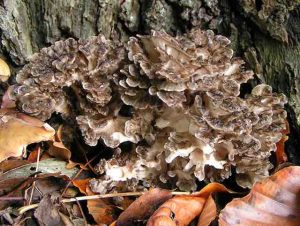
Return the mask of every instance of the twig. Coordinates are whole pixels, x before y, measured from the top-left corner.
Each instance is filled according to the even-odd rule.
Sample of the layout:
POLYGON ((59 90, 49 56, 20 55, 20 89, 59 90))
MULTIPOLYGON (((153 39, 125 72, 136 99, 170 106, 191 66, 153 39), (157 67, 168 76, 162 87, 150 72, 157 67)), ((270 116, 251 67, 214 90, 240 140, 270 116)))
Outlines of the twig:
POLYGON ((83 218, 85 222, 85 225, 87 225, 87 220, 85 216, 84 212, 79 201, 77 199, 77 204, 81 213, 83 218))
MULTIPOLYGON (((80 175, 83 170, 82 167, 77 173, 68 183, 62 193, 60 197, 62 197, 64 195, 68 188, 75 179, 80 175)), ((87 162, 84 166, 86 166, 96 158, 98 156, 94 156, 92 159, 87 162)))
POLYGON ((23 201, 26 199, 23 197, 7 197, 3 196, 5 197, 0 197, 0 201, 23 201))
MULTIPOLYGON (((33 196, 36 186, 36 181, 34 181, 32 185, 31 192, 29 200, 29 204, 32 202, 33 196)), ((37 151, 38 151, 36 166, 36 172, 38 172, 39 168, 40 152, 41 148, 39 146, 37 151)), ((38 175, 33 176, 35 177, 38 175)))
MULTIPOLYGON (((76 202, 80 201, 97 199, 106 198, 118 197, 135 196, 139 196, 143 195, 146 191, 142 192, 133 192, 119 193, 115 193, 100 195, 83 196, 72 198, 66 199, 62 199, 61 202, 64 203, 76 202)), ((18 209, 19 213, 22 214, 29 210, 34 209, 38 207, 38 204, 34 204, 30 205, 24 206, 18 209)), ((172 195, 189 195, 192 193, 188 192, 171 192, 172 195)))

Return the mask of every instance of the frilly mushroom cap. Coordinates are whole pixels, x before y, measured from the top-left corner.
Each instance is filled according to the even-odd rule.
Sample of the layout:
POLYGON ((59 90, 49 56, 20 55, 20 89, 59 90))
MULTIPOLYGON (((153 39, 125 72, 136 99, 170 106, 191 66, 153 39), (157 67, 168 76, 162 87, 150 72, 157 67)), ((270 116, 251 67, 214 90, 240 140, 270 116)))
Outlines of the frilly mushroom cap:
MULTIPOLYGON (((101 35, 87 40, 80 40, 68 39, 64 41, 58 41, 52 46, 42 49, 40 53, 36 54, 31 58, 30 63, 23 68, 18 74, 16 79, 19 85, 15 90, 18 107, 27 114, 33 115, 43 120, 49 119, 54 112, 61 113, 64 118, 72 117, 77 119, 87 143, 91 145, 95 145, 101 136, 95 134, 91 125, 95 122, 94 118, 103 117, 103 121, 106 116, 115 109, 115 101, 113 99, 112 75, 121 67, 125 58, 125 50, 123 46, 106 39, 101 35), (87 128, 82 124, 88 124, 87 128)), ((97 127, 103 126, 102 121, 97 127)), ((104 140, 109 140, 109 134, 104 140)))
POLYGON ((96 192, 105 192, 129 185, 134 190, 138 188, 142 180, 144 186, 148 186, 168 183, 182 190, 197 190, 197 181, 207 180, 220 181, 230 176, 234 167, 238 184, 244 187, 250 187, 254 182, 267 175, 272 166, 269 160, 270 153, 276 150, 276 143, 283 137, 281 132, 285 129, 286 113, 283 106, 287 101, 285 95, 273 93, 270 86, 263 84, 256 86, 245 98, 240 97, 240 86, 253 77, 253 71, 245 70, 243 60, 233 57, 233 51, 228 46, 230 42, 226 37, 215 35, 211 30, 204 31, 197 29, 183 36, 173 37, 164 32, 153 31, 151 35, 132 37, 126 46, 106 40, 103 36, 94 37, 88 40, 71 40, 61 41, 33 56, 32 60, 17 76, 18 85, 15 89, 19 108, 25 112, 45 120, 51 117, 52 112, 61 113, 65 118, 74 117, 88 145, 96 145, 100 139, 106 146, 120 151, 124 142, 130 143, 131 150, 122 152, 107 161, 103 159, 97 168, 102 177, 98 180, 93 180, 91 187, 96 192), (132 110, 124 114, 123 108, 132 110))

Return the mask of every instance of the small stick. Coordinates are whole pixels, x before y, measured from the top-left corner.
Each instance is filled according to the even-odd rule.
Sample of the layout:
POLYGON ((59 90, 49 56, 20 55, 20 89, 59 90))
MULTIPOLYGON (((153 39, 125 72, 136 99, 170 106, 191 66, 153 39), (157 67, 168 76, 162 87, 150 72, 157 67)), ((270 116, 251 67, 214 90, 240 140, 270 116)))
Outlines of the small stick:
POLYGON ((7 197, 3 196, 5 197, 0 197, 0 201, 23 201, 26 199, 23 197, 7 197))
MULTIPOLYGON (((80 175, 83 170, 82 167, 77 173, 68 183, 60 196, 61 197, 64 195, 68 188, 75 179, 80 175)), ((97 155, 95 156, 84 165, 85 166, 89 165, 91 161, 92 162, 97 156, 97 155)))
MULTIPOLYGON (((29 200, 29 204, 31 204, 33 197, 34 192, 36 187, 36 181, 34 181, 32 185, 31 192, 29 200)), ((39 168, 40 152, 41 148, 39 146, 38 148, 38 152, 36 166, 36 171, 37 173, 39 168)), ((38 175, 36 174, 34 177, 35 177, 38 175)))
POLYGON ((87 224, 87 220, 85 216, 84 212, 79 201, 77 199, 77 204, 81 213, 85 223, 86 226, 87 224))
MULTIPOLYGON (((66 199, 62 199, 61 202, 64 203, 76 202, 80 201, 96 199, 107 198, 117 197, 134 196, 139 196, 143 195, 146 191, 144 192, 134 192, 116 193, 100 195, 83 196, 72 198, 66 199)), ((34 209, 38 207, 38 204, 34 204, 25 206, 19 208, 19 214, 22 214, 29 210, 34 209)), ((192 193, 188 192, 174 192, 173 190, 172 195, 189 195, 192 193)))

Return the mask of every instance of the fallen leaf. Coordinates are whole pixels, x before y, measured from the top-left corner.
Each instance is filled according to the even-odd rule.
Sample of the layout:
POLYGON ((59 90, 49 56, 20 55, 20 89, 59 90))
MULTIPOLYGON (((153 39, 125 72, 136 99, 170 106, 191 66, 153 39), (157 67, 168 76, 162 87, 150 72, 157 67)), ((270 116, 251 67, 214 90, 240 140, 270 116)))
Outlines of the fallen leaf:
POLYGON ((72 181, 73 185, 79 189, 81 193, 85 194, 86 195, 87 195, 86 188, 88 187, 90 179, 77 179, 79 180, 74 180, 72 181))
MULTIPOLYGON (((218 183, 211 183, 206 186, 200 191, 190 195, 186 195, 176 196, 170 199, 160 206, 150 218, 148 222, 147 221, 147 226, 161 226, 165 225, 176 226, 183 226, 187 225, 195 218, 201 214, 204 209, 206 202, 209 198, 212 193, 217 192, 232 192, 224 186, 218 183)), ((213 208, 215 207, 211 204, 206 206, 205 213, 210 214, 210 210, 206 208, 212 207, 213 208)), ((202 219, 207 219, 205 218, 211 219, 216 217, 216 213, 214 216, 208 216, 202 215, 202 219)))
POLYGON ((62 130, 63 126, 61 124, 58 129, 55 135, 54 141, 52 141, 49 148, 48 153, 49 154, 54 157, 59 159, 69 161, 71 157, 71 151, 63 144, 62 139, 62 130))
POLYGON ((51 140, 54 134, 55 134, 55 130, 49 125, 39 120, 17 112, 13 110, 7 109, 0 109, 0 162, 10 157, 18 157, 22 156, 23 151, 28 144, 44 141, 51 140))
MULTIPOLYGON (((43 178, 41 178, 35 181, 34 189, 33 193, 33 197, 39 198, 40 199, 44 196, 52 193, 57 192, 63 187, 65 186, 67 182, 64 180, 63 179, 52 176, 51 177, 43 178)), ((32 190, 32 186, 29 190, 28 188, 27 194, 31 194, 32 190)))
MULTIPOLYGON (((40 152, 41 154, 40 146, 38 146, 32 151, 31 151, 27 159, 27 161, 32 162, 30 163, 34 163, 37 162, 40 152)), ((40 161, 40 158, 39 159, 40 161)))
POLYGON ((89 170, 89 169, 85 164, 81 163, 74 162, 71 160, 69 160, 68 164, 67 162, 66 168, 71 169, 78 166, 79 167, 84 170, 89 170))
MULTIPOLYGON (((105 224, 110 224, 114 221, 116 220, 118 211, 117 207, 109 203, 109 199, 104 199, 106 200, 100 199, 92 199, 94 200, 89 200, 87 201, 87 205, 89 213, 93 216, 93 218, 98 225, 105 224)), ((89 185, 89 180, 91 179, 83 179, 81 180, 75 180, 73 181, 73 185, 77 187, 81 192, 87 195, 96 195, 90 189, 88 185, 89 185)))
POLYGON ((26 160, 14 159, 9 159, 11 160, 6 160, 0 163, 0 171, 4 173, 4 172, 14 169, 23 165, 30 164, 30 162, 26 160))
MULTIPOLYGON (((35 181, 45 178, 54 177, 66 179, 71 178, 78 172, 78 168, 68 169, 65 168, 66 164, 64 161, 60 161, 55 159, 47 159, 39 162, 39 174, 36 175, 36 163, 26 164, 13 169, 6 172, 0 175, 0 195, 5 195, 5 197, 21 196, 23 191, 28 187, 35 181), (35 177, 32 176, 35 175, 35 177)), ((0 208, 5 208, 10 202, 0 202, 0 208)), ((45 191, 52 188, 48 187, 45 191)))
POLYGON ((5 109, 6 108, 15 108, 16 106, 16 102, 15 98, 13 94, 15 86, 9 86, 5 92, 2 98, 1 108, 5 109))
POLYGON ((268 226, 273 225, 296 226, 300 226, 300 166, 291 166, 282 169, 273 175, 260 182, 255 183, 250 193, 243 198, 235 199, 228 204, 226 206, 221 212, 219 218, 219 225, 222 226, 236 225, 245 226, 268 226))
MULTIPOLYGON (((105 224, 110 224, 117 219, 119 212, 118 208, 110 203, 108 199, 94 199, 92 200, 88 200, 87 203, 88 210, 89 212, 93 217, 95 221, 98 225, 105 224)), ((88 185, 86 189, 87 195, 93 195, 96 193, 94 193, 89 189, 88 185)))
POLYGON ((35 217, 38 221, 40 225, 54 226, 65 226, 64 222, 63 221, 60 216, 59 211, 58 211, 56 206, 53 203, 50 197, 50 195, 47 195, 43 197, 43 198, 40 202, 37 209, 35 210, 34 215, 35 217))
MULTIPOLYGON (((39 166, 38 170, 39 174, 47 174, 58 173, 61 175, 69 177, 67 178, 72 178, 78 172, 77 168, 70 169, 66 169, 66 162, 59 160, 51 158, 49 159, 43 160, 39 162, 39 166)), ((32 164, 27 164, 6 172, 1 175, 0 178, 0 183, 1 183, 6 180, 11 179, 23 178, 27 178, 31 176, 36 173, 36 163, 30 163, 32 164)))
POLYGON ((209 226, 212 221, 216 218, 217 214, 217 207, 215 202, 212 196, 213 195, 209 195, 208 199, 206 201, 202 211, 198 220, 198 222, 197 226, 209 226))
POLYGON ((123 212, 121 214, 118 218, 115 225, 118 226, 128 226, 133 225, 138 221, 142 221, 148 219, 157 208, 163 203, 172 197, 172 193, 168 190, 158 189, 160 188, 153 188, 155 189, 151 189, 137 199, 123 212))
POLYGON ((287 157, 285 151, 285 143, 288 139, 287 133, 288 135, 290 132, 289 128, 289 124, 287 120, 286 122, 286 129, 282 131, 282 137, 280 141, 276 144, 276 157, 277 165, 281 164, 287 161, 287 157))
MULTIPOLYGON (((14 197, 22 197, 25 190, 32 185, 32 183, 41 179, 43 179, 51 177, 59 177, 61 176, 57 173, 54 173, 50 174, 44 174, 36 175, 36 177, 28 177, 18 178, 3 180, 0 181, 0 193, 1 195, 5 194, 5 196, 0 196, 5 198, 14 197)), ((1 201, 0 204, 0 209, 7 208, 5 207, 10 206, 15 203, 18 203, 23 200, 16 200, 12 199, 12 200, 1 201)))
POLYGON ((49 148, 48 153, 50 155, 56 158, 63 160, 69 161, 71 157, 71 151, 67 148, 65 146, 62 142, 58 142, 54 141, 49 148))
POLYGON ((147 223, 147 226, 152 226, 173 225, 180 226, 187 225, 197 216, 200 214, 204 205, 206 200, 200 197, 184 196, 176 196, 166 202, 161 206, 159 208, 151 217, 147 223))
POLYGON ((0 58, 0 81, 2 82, 6 82, 10 76, 11 72, 10 74, 10 69, 8 65, 5 61, 0 58))

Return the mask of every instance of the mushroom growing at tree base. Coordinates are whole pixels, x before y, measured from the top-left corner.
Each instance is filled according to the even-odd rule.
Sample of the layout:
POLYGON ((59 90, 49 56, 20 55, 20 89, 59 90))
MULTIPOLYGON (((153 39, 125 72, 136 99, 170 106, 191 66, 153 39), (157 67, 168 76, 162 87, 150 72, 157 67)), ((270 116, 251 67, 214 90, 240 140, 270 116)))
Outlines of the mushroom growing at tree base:
POLYGON ((141 183, 145 186, 152 186, 169 183, 181 190, 197 190, 197 181, 209 180, 214 181, 221 181, 231 176, 233 168, 236 172, 236 182, 243 187, 251 187, 253 183, 268 175, 272 165, 269 160, 270 154, 276 150, 276 143, 280 141, 286 125, 286 113, 283 105, 288 101, 283 94, 273 93, 270 86, 261 84, 253 88, 252 92, 241 98, 239 87, 253 77, 253 72, 245 69, 243 60, 233 57, 233 50, 228 47, 230 40, 223 36, 214 34, 211 30, 204 31, 196 29, 185 35, 173 37, 164 32, 154 31, 150 35, 131 37, 128 43, 120 43, 106 39, 101 35, 85 40, 68 39, 64 41, 60 41, 34 55, 29 63, 17 75, 18 84, 14 87, 12 96, 16 99, 18 108, 28 114, 47 121, 53 113, 59 113, 64 119, 76 121, 87 144, 94 146, 99 142, 110 148, 114 149, 115 155, 109 160, 102 159, 96 168, 102 177, 91 182, 91 187, 94 192, 104 193, 111 190, 127 188, 133 190, 138 189, 141 183), (130 143, 131 150, 124 151, 120 145, 125 142, 130 143))

